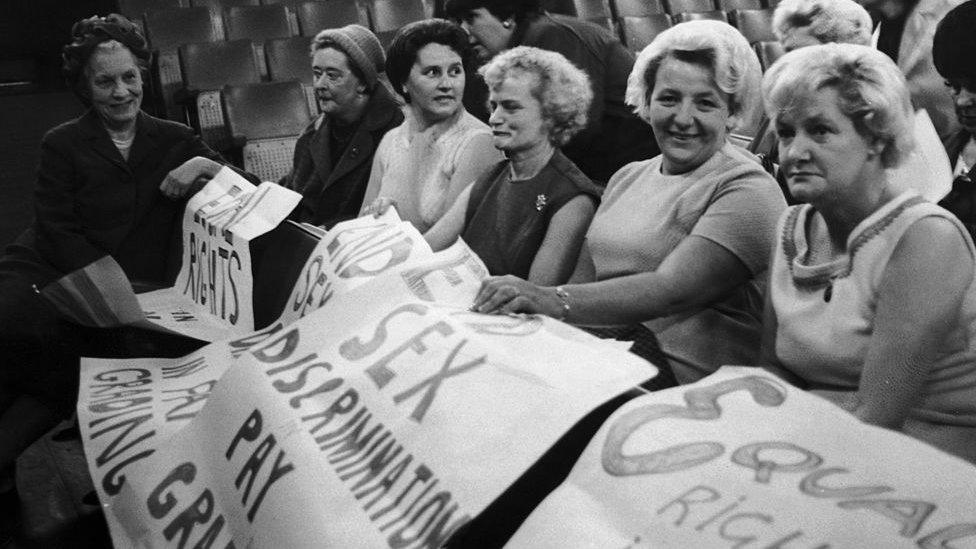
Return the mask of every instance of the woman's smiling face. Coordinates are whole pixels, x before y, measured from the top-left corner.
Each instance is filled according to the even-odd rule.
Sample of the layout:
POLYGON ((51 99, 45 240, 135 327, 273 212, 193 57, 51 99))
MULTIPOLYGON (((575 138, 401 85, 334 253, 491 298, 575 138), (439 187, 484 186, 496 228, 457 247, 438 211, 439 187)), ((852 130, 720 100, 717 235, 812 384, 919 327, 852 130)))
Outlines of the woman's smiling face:
POLYGON ((658 68, 648 110, 649 119, 663 156, 662 169, 666 174, 682 174, 696 169, 710 158, 724 145, 727 136, 730 116, 727 94, 717 88, 712 70, 702 65, 667 57, 658 68))

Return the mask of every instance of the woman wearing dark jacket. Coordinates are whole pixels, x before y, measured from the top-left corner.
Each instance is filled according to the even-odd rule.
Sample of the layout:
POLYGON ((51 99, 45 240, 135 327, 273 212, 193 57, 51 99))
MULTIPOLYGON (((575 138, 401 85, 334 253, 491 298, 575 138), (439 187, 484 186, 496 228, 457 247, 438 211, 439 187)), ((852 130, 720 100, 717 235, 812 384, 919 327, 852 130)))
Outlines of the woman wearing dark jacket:
POLYGON ((636 116, 624 102, 627 80, 634 63, 634 56, 605 29, 597 25, 571 17, 549 14, 541 10, 539 0, 449 0, 446 7, 447 16, 459 20, 469 34, 476 52, 483 62, 502 51, 520 45, 558 52, 588 75, 594 96, 588 115, 588 126, 561 149, 589 178, 603 184, 620 168, 628 163, 651 158, 659 153, 651 128, 636 116))
POLYGON ((66 274, 110 255, 129 279, 161 283, 172 282, 180 260, 179 233, 185 199, 197 174, 212 175, 221 159, 184 125, 157 119, 142 112, 143 76, 150 54, 135 25, 114 13, 106 18, 94 17, 79 22, 72 28, 73 42, 64 48, 64 73, 69 83, 90 109, 81 117, 50 130, 43 138, 35 194, 35 221, 0 258, 0 514, 11 515, 17 501, 12 482, 14 461, 20 452, 71 411, 77 391, 79 349, 91 342, 93 331, 65 321, 38 291, 66 274))
POLYGON ((386 132, 402 123, 404 117, 396 100, 386 85, 379 80, 379 75, 384 69, 385 57, 379 40, 370 30, 358 25, 349 25, 343 28, 322 30, 312 41, 312 66, 316 96, 322 115, 313 122, 300 137, 296 145, 292 171, 278 183, 304 195, 291 216, 294 220, 329 227, 340 221, 356 217, 363 201, 375 151, 386 132))

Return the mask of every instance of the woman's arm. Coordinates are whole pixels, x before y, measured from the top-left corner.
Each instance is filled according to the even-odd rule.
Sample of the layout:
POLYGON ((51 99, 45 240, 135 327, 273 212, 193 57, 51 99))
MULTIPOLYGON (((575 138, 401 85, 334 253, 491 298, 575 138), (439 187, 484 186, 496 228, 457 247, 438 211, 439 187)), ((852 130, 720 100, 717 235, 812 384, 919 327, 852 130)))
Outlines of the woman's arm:
POLYGON ((424 234, 424 238, 435 252, 445 249, 455 242, 464 229, 466 213, 472 187, 471 184, 463 190, 454 203, 440 220, 424 234))
POLYGON ((446 193, 445 204, 453 205, 464 190, 498 163, 504 160, 504 156, 494 146, 489 132, 475 134, 464 143, 455 162, 455 169, 451 177, 446 193))
POLYGON ((528 278, 530 282, 541 285, 558 285, 568 280, 577 261, 582 242, 596 209, 593 199, 586 195, 578 195, 567 202, 553 215, 542 243, 531 265, 528 278))
POLYGON ((589 248, 588 241, 584 236, 581 246, 576 266, 573 273, 569 279, 568 283, 578 284, 596 281, 595 265, 589 248))
POLYGON ((922 393, 934 360, 946 336, 956 325, 962 300, 974 274, 973 259, 959 230, 948 220, 936 217, 926 217, 913 224, 905 233, 893 253, 880 283, 874 330, 865 360, 855 401, 855 414, 866 422, 894 429, 900 428, 922 393))
POLYGON ((770 270, 765 289, 764 309, 761 336, 761 344, 759 366, 791 384, 797 387, 806 389, 808 384, 801 378, 783 366, 776 355, 776 335, 778 327, 778 321, 771 296, 772 275, 770 270))
POLYGON ((385 155, 385 149, 384 145, 387 141, 388 135, 385 135, 381 141, 374 156, 371 168, 370 176, 366 187, 364 197, 359 214, 361 216, 370 213, 376 215, 380 215, 385 212, 386 208, 393 203, 392 199, 387 201, 381 211, 378 211, 380 205, 377 201, 379 194, 384 172, 383 166, 385 155))
MULTIPOLYGON (((576 324, 593 325, 631 324, 699 308, 717 300, 752 277, 747 266, 730 251, 706 238, 690 235, 683 240, 665 259, 656 271, 635 274, 591 283, 569 285, 564 287, 569 295, 570 312, 565 320, 576 324)), ((551 288, 539 287, 515 277, 493 277, 484 282, 472 308, 480 312, 524 312, 541 313, 557 317, 562 315, 563 303, 551 288)))

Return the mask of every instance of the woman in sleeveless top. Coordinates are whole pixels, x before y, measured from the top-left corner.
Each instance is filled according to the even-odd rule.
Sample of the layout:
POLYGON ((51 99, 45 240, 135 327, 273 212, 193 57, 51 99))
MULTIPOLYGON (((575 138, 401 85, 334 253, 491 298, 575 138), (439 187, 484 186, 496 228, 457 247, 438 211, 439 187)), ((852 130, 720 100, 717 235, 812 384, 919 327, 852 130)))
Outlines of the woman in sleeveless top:
POLYGON ((889 57, 865 46, 831 44, 800 49, 783 56, 766 74, 762 94, 778 135, 780 159, 791 193, 808 204, 792 207, 779 222, 780 235, 771 265, 764 329, 763 355, 772 370, 850 411, 863 421, 903 432, 976 463, 976 251, 964 227, 948 212, 908 191, 898 193, 887 180, 886 169, 899 164, 911 150, 911 106, 904 78, 889 57))
POLYGON ((490 90, 491 116, 489 120, 495 146, 507 156, 465 190, 444 217, 424 235, 435 251, 449 246, 460 236, 483 261, 492 275, 511 274, 543 284, 560 284, 568 279, 576 263, 583 237, 595 212, 600 191, 558 148, 585 125, 587 108, 592 98, 585 74, 558 53, 527 47, 518 47, 497 56, 481 70, 490 90))

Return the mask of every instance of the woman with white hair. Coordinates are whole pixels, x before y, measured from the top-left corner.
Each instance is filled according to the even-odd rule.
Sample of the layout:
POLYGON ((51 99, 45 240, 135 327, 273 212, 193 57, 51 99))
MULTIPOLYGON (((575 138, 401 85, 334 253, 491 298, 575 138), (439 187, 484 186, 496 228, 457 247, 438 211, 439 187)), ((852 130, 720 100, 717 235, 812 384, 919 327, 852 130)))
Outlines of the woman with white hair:
POLYGON ((781 44, 787 52, 806 46, 837 42, 867 45, 871 44, 872 22, 869 14, 862 6, 853 0, 784 0, 776 6, 772 23, 773 31, 781 44))
POLYGON ((779 138, 780 159, 791 192, 807 204, 792 207, 781 220, 771 267, 764 327, 763 355, 770 368, 783 377, 832 400, 866 422, 901 431, 970 460, 976 460, 976 251, 964 227, 952 214, 909 191, 899 192, 889 182, 887 169, 901 163, 912 150, 911 107, 905 78, 888 56, 869 47, 832 44, 799 49, 784 56, 766 72, 762 93, 779 138))
POLYGON ((499 54, 480 70, 489 88, 490 124, 494 144, 507 158, 489 169, 473 184, 465 189, 451 208, 424 236, 435 251, 448 247, 460 236, 482 260, 492 275, 512 274, 543 284, 558 284, 566 281, 572 273, 584 235, 595 211, 601 191, 559 149, 586 125, 587 113, 592 97, 586 74, 558 53, 525 46, 520 46, 499 54))
POLYGON ((586 237, 575 274, 568 286, 540 287, 513 277, 497 277, 485 281, 473 307, 480 312, 540 312, 575 324, 604 326, 643 323, 656 335, 679 383, 693 382, 725 364, 751 364, 759 358, 761 295, 756 281, 766 271, 776 220, 786 205, 774 181, 751 156, 728 143, 727 135, 752 112, 760 83, 760 64, 743 36, 731 26, 713 20, 682 23, 660 34, 639 56, 628 81, 627 100, 652 127, 662 154, 652 159, 628 164, 612 177, 586 237))

